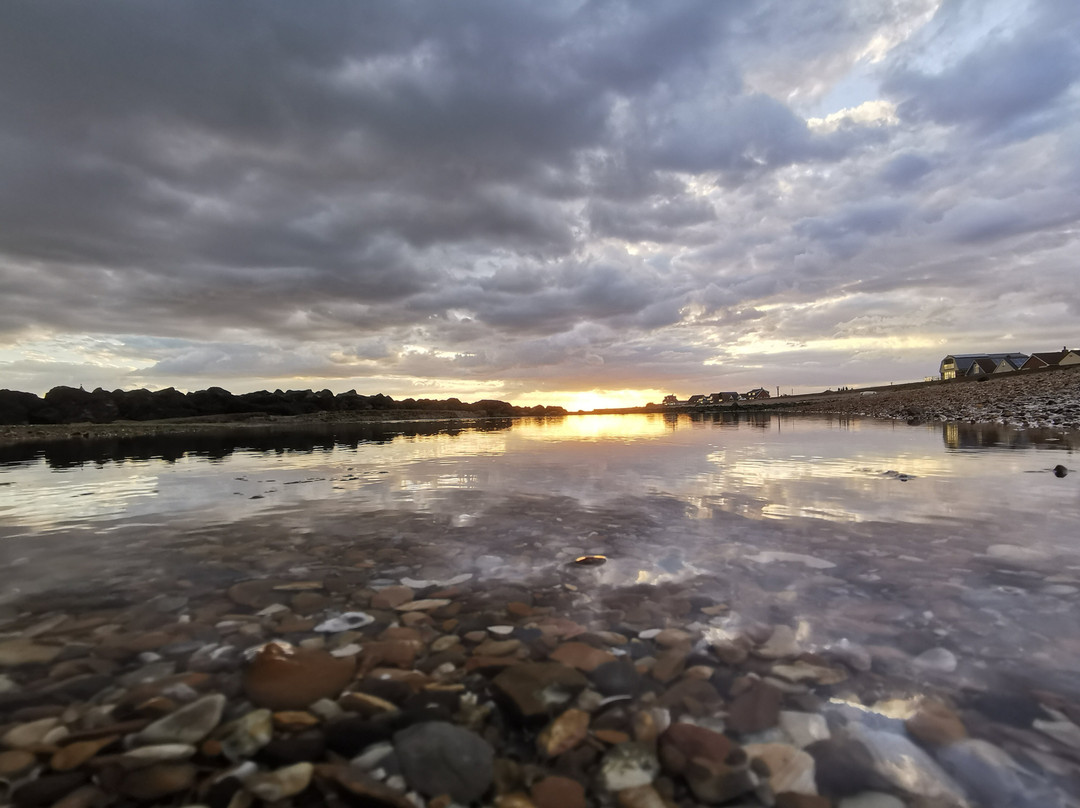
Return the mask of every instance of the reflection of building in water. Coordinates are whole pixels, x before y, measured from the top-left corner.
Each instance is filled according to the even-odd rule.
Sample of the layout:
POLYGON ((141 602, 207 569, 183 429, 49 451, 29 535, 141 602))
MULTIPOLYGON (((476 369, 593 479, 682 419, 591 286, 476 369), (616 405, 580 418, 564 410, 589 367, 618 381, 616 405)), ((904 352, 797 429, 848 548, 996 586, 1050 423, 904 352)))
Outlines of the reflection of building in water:
POLYGON ((994 424, 967 424, 952 422, 946 422, 941 424, 943 442, 946 447, 957 450, 994 448, 1003 449, 1023 449, 1033 447, 1047 449, 1080 450, 1080 435, 1073 433, 1064 433, 1048 429, 1038 429, 1022 430, 994 424))

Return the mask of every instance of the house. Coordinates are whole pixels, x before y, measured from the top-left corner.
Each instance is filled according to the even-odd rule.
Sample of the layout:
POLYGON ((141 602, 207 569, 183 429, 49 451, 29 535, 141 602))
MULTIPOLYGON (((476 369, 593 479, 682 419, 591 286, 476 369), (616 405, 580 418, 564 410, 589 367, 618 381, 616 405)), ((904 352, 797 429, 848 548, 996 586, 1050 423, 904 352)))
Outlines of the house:
POLYGON ((1012 354, 1001 359, 994 368, 993 373, 999 373, 1012 372, 1019 369, 1026 362, 1029 356, 1021 354, 1012 354))
POLYGON ((767 399, 771 397, 769 392, 765 388, 759 387, 760 388, 755 388, 747 392, 744 397, 750 400, 754 400, 767 399))
POLYGON ((671 394, 664 397, 662 404, 665 406, 675 406, 680 403, 676 395, 671 394))
POLYGON ((1020 369, 1025 370, 1036 369, 1044 367, 1053 366, 1080 364, 1080 352, 1063 347, 1061 351, 1048 353, 1044 352, 1034 353, 1023 363, 1020 369))
POLYGON ((941 379, 945 380, 968 376, 976 376, 993 373, 1000 362, 1007 357, 1012 358, 1025 357, 1020 360, 1021 365, 1027 357, 1019 353, 999 353, 995 354, 981 354, 947 355, 940 363, 939 370, 941 379))
POLYGON ((714 404, 723 404, 736 402, 741 398, 738 392, 719 392, 718 393, 714 393, 709 396, 709 403, 714 404))
POLYGON ((687 403, 692 406, 699 406, 703 405, 707 403, 707 397, 703 394, 697 394, 690 397, 687 403))

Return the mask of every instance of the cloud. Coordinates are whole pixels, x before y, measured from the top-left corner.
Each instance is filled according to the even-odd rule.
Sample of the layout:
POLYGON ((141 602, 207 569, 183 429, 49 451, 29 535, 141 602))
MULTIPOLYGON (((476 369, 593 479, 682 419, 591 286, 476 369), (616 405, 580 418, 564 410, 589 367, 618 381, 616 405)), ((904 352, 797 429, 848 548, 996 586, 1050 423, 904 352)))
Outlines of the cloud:
MULTIPOLYGON (((1033 351, 1048 332, 1045 323, 995 309, 1022 276, 1029 288, 1054 288, 1061 316, 1080 306, 1069 280, 1077 233, 1079 24, 1068 0, 959 2, 838 0, 823 4, 690 0, 653 4, 617 0, 361 4, 322 0, 302 4, 195 1, 158 7, 118 1, 94 4, 13 0, 0 5, 0 356, 9 378, 36 390, 79 376, 79 383, 362 387, 406 394, 436 386, 504 391, 657 388, 760 373, 811 379, 831 354, 850 374, 879 381, 891 330, 928 329, 935 337, 908 347, 912 362, 935 367, 943 342, 992 335, 985 321, 1004 322, 1033 351), (943 319, 938 299, 966 301, 943 319)), ((1023 303, 1045 314, 1035 295, 1023 303)))

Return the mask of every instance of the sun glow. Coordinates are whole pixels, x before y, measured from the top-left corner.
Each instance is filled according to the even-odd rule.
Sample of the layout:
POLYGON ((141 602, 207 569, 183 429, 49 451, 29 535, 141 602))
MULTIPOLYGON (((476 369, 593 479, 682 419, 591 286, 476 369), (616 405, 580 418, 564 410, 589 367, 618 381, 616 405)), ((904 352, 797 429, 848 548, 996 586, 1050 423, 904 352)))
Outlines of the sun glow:
POLYGON ((534 406, 539 404, 553 406, 561 406, 570 411, 620 408, 642 406, 650 402, 659 403, 666 393, 655 389, 630 389, 612 390, 594 389, 587 391, 535 391, 514 397, 513 403, 523 406, 534 406))

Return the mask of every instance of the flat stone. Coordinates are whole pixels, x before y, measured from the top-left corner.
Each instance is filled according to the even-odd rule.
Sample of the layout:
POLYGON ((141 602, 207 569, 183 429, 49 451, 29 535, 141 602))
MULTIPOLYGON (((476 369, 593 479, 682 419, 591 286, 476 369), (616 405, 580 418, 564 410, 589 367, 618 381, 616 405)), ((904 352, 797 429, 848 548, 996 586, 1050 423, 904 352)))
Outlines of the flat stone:
POLYGON ((1009 806, 1062 806, 1056 790, 1049 783, 1036 779, 1031 772, 1022 767, 1005 751, 984 740, 971 738, 966 738, 938 751, 937 759, 947 772, 959 782, 974 799, 975 804, 992 808, 1005 808, 1009 806))
POLYGON ((767 764, 769 772, 768 782, 774 793, 792 792, 809 795, 817 795, 814 757, 791 745, 774 743, 765 744, 748 744, 743 748, 751 758, 761 760, 767 764))
POLYGON ((335 764, 320 764, 315 767, 318 774, 330 781, 351 801, 356 804, 373 808, 415 808, 414 804, 401 791, 396 790, 354 767, 335 764))
POLYGON ((0 739, 0 744, 11 749, 18 749, 32 747, 43 743, 45 737, 60 724, 60 719, 54 716, 50 716, 16 726, 7 731, 0 739))
POLYGON ((398 708, 395 704, 379 697, 361 692, 350 692, 342 695, 338 701, 342 709, 360 714, 365 717, 372 717, 380 714, 397 712, 398 708))
POLYGON ((473 649, 474 655, 496 657, 506 656, 514 653, 521 648, 521 644, 520 640, 514 639, 501 640, 489 639, 481 643, 473 649))
POLYGON ((198 750, 193 744, 161 744, 134 748, 119 755, 116 758, 122 767, 129 769, 141 768, 158 763, 174 762, 186 760, 194 756, 198 750))
POLYGON ((336 698, 353 678, 356 667, 355 657, 336 658, 324 651, 296 649, 283 643, 273 642, 263 647, 245 670, 243 676, 243 687, 248 698, 257 705, 274 710, 304 709, 310 704, 322 698, 336 698))
POLYGON ((782 624, 774 627, 772 634, 766 642, 755 649, 754 654, 767 659, 778 659, 798 656, 801 652, 794 629, 782 624))
POLYGON ((95 756, 98 752, 121 739, 119 735, 110 735, 99 739, 82 741, 71 743, 63 747, 54 753, 50 761, 51 768, 55 771, 65 771, 77 768, 91 758, 95 756))
POLYGON ((656 756, 647 745, 637 742, 629 742, 613 747, 605 753, 600 765, 599 778, 603 787, 609 791, 614 792, 651 784, 661 769, 656 756))
POLYGON ((271 710, 261 708, 250 712, 223 727, 218 735, 223 753, 228 759, 234 762, 250 758, 260 749, 267 745, 273 736, 273 723, 271 710))
POLYGON ((774 664, 770 671, 771 674, 791 682, 812 682, 822 685, 836 684, 845 681, 848 677, 847 672, 840 668, 834 668, 822 665, 817 665, 801 660, 788 664, 774 664))
POLYGON ((967 737, 968 733, 962 721, 956 713, 946 705, 939 701, 928 699, 921 702, 915 713, 905 721, 905 727, 909 734, 925 746, 936 747, 947 746, 967 737))
POLYGON ((372 615, 362 612, 347 612, 327 620, 315 626, 316 631, 328 633, 337 633, 359 629, 374 623, 375 619, 372 615))
POLYGON ((395 607, 397 611, 404 612, 408 612, 421 611, 426 612, 441 608, 450 605, 452 601, 448 599, 425 599, 407 602, 395 607))
POLYGON ((511 702, 520 716, 524 718, 537 718, 554 712, 568 704, 587 684, 585 677, 577 670, 557 662, 524 663, 507 668, 494 678, 492 683, 496 691, 511 702))
POLYGON ((400 606, 413 600, 415 594, 413 589, 407 586, 401 585, 387 587, 378 591, 372 598, 371 603, 371 608, 376 609, 395 609, 400 606))
POLYGON ((657 790, 651 785, 644 785, 623 790, 617 793, 618 805, 622 808, 667 808, 666 804, 657 790))
POLYGON ((35 755, 29 752, 21 750, 13 750, 0 753, 0 778, 11 779, 16 779, 34 766, 37 759, 35 755))
POLYGON ((682 673, 685 669, 689 651, 686 647, 677 646, 665 650, 659 654, 655 663, 649 671, 650 676, 660 682, 667 683, 682 673))
POLYGON ((126 796, 141 800, 154 800, 189 789, 194 785, 198 771, 194 765, 186 763, 162 763, 133 771, 125 776, 119 787, 120 792, 126 796))
POLYGON ((537 746, 541 753, 548 757, 555 757, 576 747, 587 737, 591 718, 590 714, 580 709, 571 708, 560 715, 539 734, 537 741, 537 746))
POLYGON ((938 647, 930 649, 916 656, 912 661, 913 668, 921 672, 927 672, 950 673, 956 670, 958 663, 956 656, 947 649, 938 647))
POLYGON ((131 745, 148 745, 173 743, 186 744, 196 744, 208 735, 219 724, 227 698, 221 694, 212 694, 199 699, 154 722, 130 738, 131 745))
POLYGON ((661 631, 655 635, 654 640, 657 644, 663 647, 671 647, 679 645, 688 644, 692 641, 693 635, 680 629, 668 628, 661 631))
POLYGON ((563 664, 585 672, 589 672, 606 663, 617 661, 616 657, 610 653, 579 642, 567 642, 560 645, 550 654, 550 658, 563 664))
POLYGON ((276 802, 299 794, 307 788, 311 781, 315 766, 309 762, 301 762, 272 771, 255 773, 243 780, 244 789, 265 802, 276 802))
POLYGON ((745 733, 759 732, 776 726, 779 720, 779 709, 783 694, 776 688, 766 682, 755 682, 750 688, 736 696, 729 706, 728 711, 727 725, 736 732, 745 733))
POLYGON ((48 664, 54 661, 63 650, 62 646, 45 645, 36 643, 29 639, 19 638, 0 642, 0 667, 16 667, 29 664, 48 664))
POLYGON ((586 808, 586 795, 584 786, 577 781, 567 777, 559 776, 548 776, 534 783, 530 790, 530 795, 537 808, 586 808))
POLYGON ((474 733, 445 722, 424 722, 394 734, 394 745, 402 772, 411 788, 430 797, 446 794, 459 803, 466 804, 478 799, 491 787, 494 777, 494 750, 486 741, 474 733))
POLYGON ((735 746, 731 740, 722 734, 703 727, 685 723, 674 723, 659 738, 659 758, 667 772, 677 775, 685 774, 690 762, 695 759, 702 759, 719 764, 724 763, 735 746))
POLYGON ((825 717, 819 714, 794 711, 780 711, 778 720, 779 726, 787 735, 796 747, 802 749, 811 744, 829 738, 831 734, 825 717))

